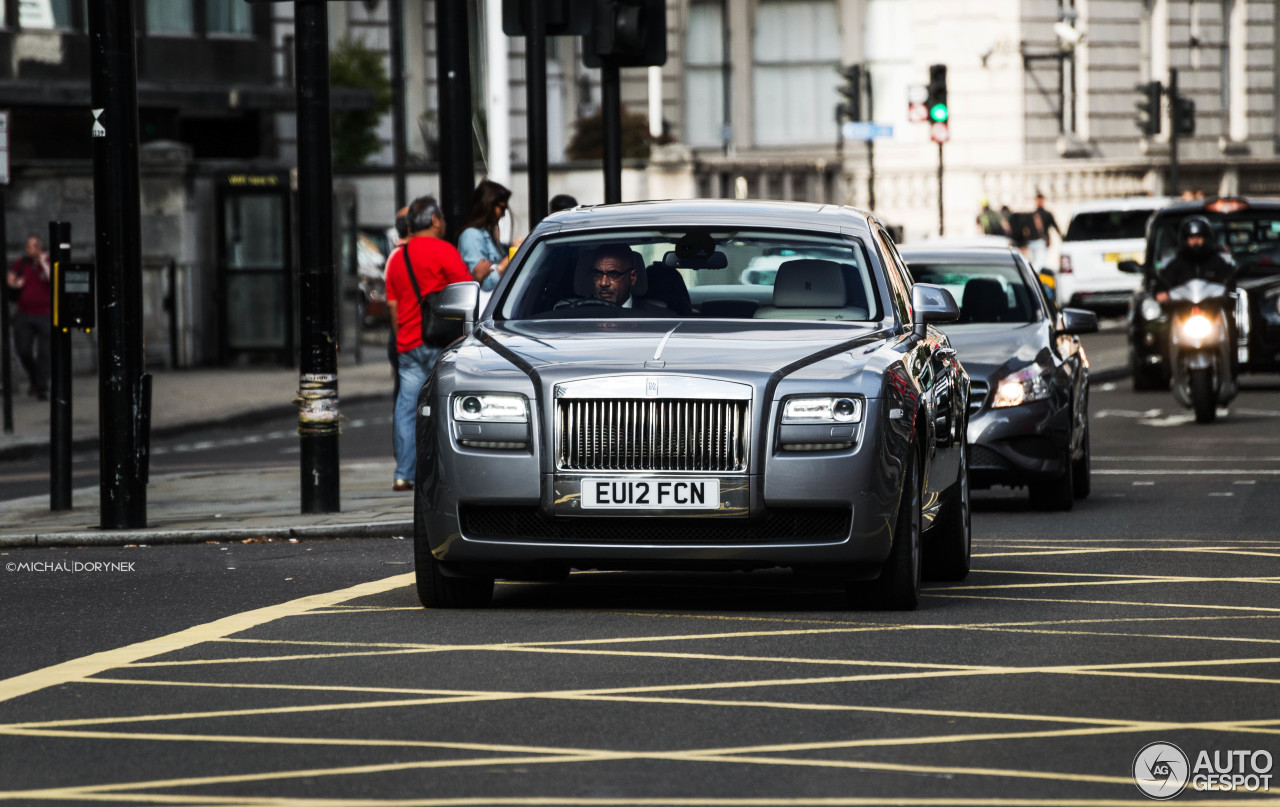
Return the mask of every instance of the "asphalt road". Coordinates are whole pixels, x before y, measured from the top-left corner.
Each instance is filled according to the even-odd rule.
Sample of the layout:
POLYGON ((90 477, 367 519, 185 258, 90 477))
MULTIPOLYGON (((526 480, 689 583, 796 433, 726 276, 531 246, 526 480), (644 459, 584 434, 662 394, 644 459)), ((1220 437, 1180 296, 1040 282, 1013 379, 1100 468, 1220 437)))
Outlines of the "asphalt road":
MULTIPOLYGON (((1175 743, 1194 766, 1200 751, 1263 751, 1280 758, 1280 597, 1280 384, 1252 380, 1226 416, 1210 426, 1194 425, 1168 394, 1132 394, 1124 382, 1093 389, 1094 491, 1070 513, 1031 512, 1020 492, 997 490, 976 494, 974 572, 962 583, 928 586, 921 610, 908 614, 844 611, 839 593, 783 574, 576 574, 562 584, 500 584, 490 610, 425 612, 412 593, 409 542, 382 540, 8 551, 0 560, 0 802, 83 804, 687 804, 740 805, 997 803, 1004 805, 1148 804, 1131 777, 1135 758, 1151 742, 1175 743), (87 571, 96 562, 133 565, 87 571)), ((1276 803, 1275 791, 1213 794, 1220 804, 1276 803)), ((1189 790, 1178 799, 1210 803, 1189 790)))

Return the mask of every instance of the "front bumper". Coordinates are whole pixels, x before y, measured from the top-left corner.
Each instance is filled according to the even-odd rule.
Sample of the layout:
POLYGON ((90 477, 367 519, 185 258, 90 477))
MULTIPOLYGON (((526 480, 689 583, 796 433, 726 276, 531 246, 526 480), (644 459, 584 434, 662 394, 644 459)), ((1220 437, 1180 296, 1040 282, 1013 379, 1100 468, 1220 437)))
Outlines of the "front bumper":
POLYGON ((976 488, 984 488, 996 485, 1020 486, 1028 483, 1056 479, 1067 470, 1067 457, 1070 434, 1070 417, 1066 408, 1055 409, 1049 399, 1012 407, 984 410, 970 417, 968 432, 970 485, 976 488))
POLYGON ((447 425, 432 424, 434 474, 415 492, 416 539, 426 541, 434 556, 457 572, 509 577, 545 569, 704 568, 758 568, 786 566, 835 572, 881 564, 888 557, 902 481, 901 464, 907 421, 887 422, 883 408, 869 405, 853 448, 828 451, 764 451, 762 472, 709 474, 652 472, 555 473, 546 471, 537 437, 526 451, 479 451, 463 449, 450 439, 447 425), (625 511, 584 511, 576 506, 580 480, 585 476, 715 478, 720 482, 719 508, 685 512, 625 511))

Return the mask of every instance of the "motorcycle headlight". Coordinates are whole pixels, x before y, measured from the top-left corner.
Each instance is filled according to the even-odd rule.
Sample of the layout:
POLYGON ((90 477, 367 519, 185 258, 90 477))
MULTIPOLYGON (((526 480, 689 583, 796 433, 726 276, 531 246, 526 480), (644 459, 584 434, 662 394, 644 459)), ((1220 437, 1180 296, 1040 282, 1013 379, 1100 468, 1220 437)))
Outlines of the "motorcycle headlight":
POLYGON ((1213 322, 1205 315, 1196 313, 1189 317, 1180 324, 1182 336, 1189 341, 1201 341, 1208 337, 1213 330, 1213 322))
POLYGON ((1033 365, 1003 378, 997 384, 992 407, 997 408, 1013 407, 1027 403, 1048 398, 1051 391, 1048 376, 1049 370, 1038 365, 1033 365))
POLYGON ((457 395, 453 401, 453 416, 456 421, 465 422, 513 423, 528 423, 528 404, 526 399, 520 395, 485 393, 457 395))
POLYGON ((1159 320, 1163 314, 1163 309, 1159 302, 1153 298, 1147 297, 1141 302, 1140 309, 1141 317, 1146 320, 1159 320))
POLYGON ((808 424, 822 424, 826 423, 843 424, 860 422, 862 415, 862 399, 848 397, 816 396, 814 397, 794 397, 787 400, 783 407, 782 420, 783 425, 808 424))

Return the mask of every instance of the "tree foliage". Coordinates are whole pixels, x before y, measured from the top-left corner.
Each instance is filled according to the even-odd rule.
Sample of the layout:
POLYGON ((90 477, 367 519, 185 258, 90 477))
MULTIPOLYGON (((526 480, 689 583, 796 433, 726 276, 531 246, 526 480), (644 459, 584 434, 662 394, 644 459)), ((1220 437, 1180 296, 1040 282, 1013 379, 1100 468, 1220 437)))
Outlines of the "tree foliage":
MULTIPOLYGON (((603 158, 603 142, 604 138, 602 112, 598 111, 591 116, 578 119, 575 124, 575 132, 566 149, 567 156, 574 160, 597 160, 603 158)), ((648 118, 644 115, 628 112, 624 107, 621 112, 621 149, 623 157, 645 159, 649 157, 651 140, 649 132, 648 118)))
POLYGON ((382 148, 377 132, 380 117, 391 110, 393 99, 391 83, 381 53, 370 48, 361 40, 343 37, 330 52, 330 85, 335 88, 342 87, 373 90, 374 108, 362 110, 332 110, 333 159, 336 165, 361 165, 382 148))

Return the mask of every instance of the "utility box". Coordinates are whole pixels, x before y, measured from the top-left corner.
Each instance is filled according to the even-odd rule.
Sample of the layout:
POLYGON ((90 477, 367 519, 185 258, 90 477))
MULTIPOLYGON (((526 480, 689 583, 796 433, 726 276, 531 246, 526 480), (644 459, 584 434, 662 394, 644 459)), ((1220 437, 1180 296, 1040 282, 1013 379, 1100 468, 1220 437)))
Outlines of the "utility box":
POLYGON ((73 328, 88 332, 95 327, 96 304, 95 299, 95 265, 91 263, 60 262, 54 263, 53 276, 53 286, 54 296, 52 309, 53 327, 68 331, 73 328))

